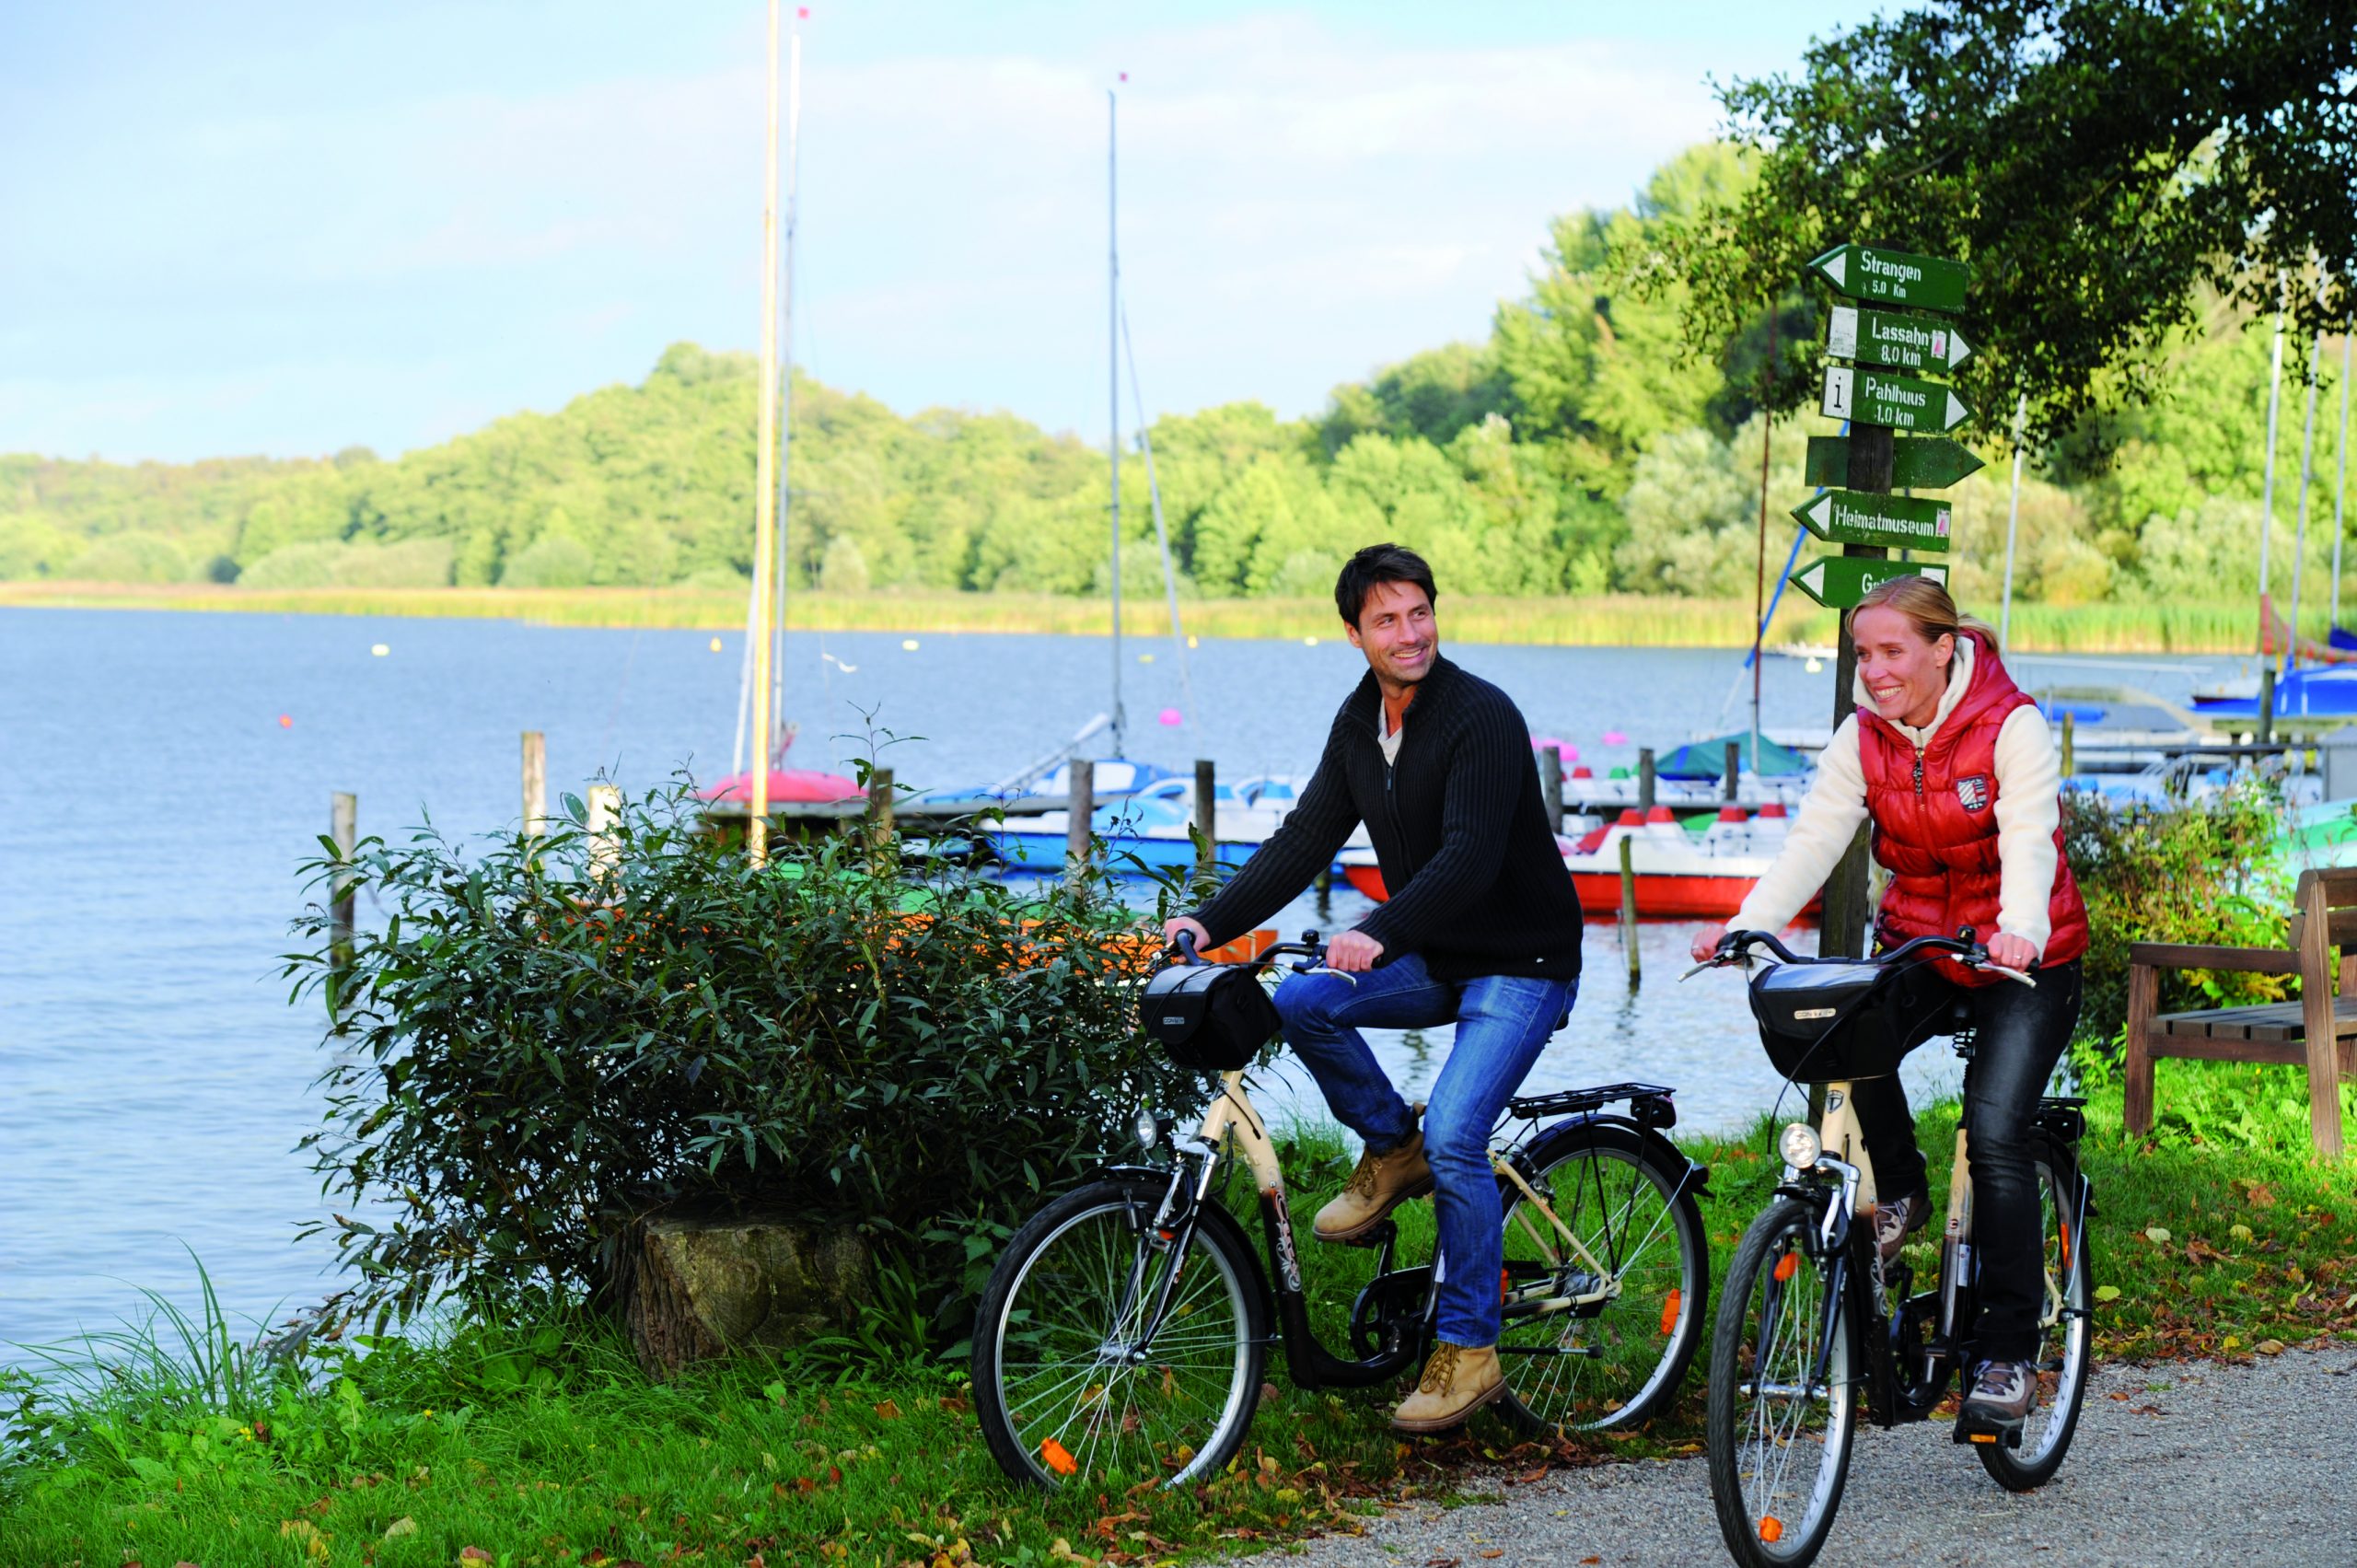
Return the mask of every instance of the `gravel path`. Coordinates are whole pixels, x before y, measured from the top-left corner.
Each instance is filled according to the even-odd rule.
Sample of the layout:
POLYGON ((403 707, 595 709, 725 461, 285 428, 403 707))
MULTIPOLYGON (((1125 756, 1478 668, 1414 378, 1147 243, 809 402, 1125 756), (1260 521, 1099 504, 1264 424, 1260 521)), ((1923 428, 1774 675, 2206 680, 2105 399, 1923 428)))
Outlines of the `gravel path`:
MULTIPOLYGON (((2158 1568, 2170 1564, 2348 1568, 2357 1564, 2357 1346, 2343 1342, 2233 1365, 2211 1363, 2098 1367, 2073 1445, 2054 1481, 2019 1497, 2001 1491, 1941 1423, 1883 1430, 1862 1424, 1845 1497, 1820 1558, 1823 1568, 1960 1568, 2061 1560, 2076 1568, 2158 1568)), ((1360 1537, 1319 1539, 1289 1561, 1319 1568, 1601 1564, 1603 1568, 1698 1568, 1729 1562, 1715 1523, 1704 1459, 1696 1457, 1554 1472, 1527 1486, 1505 1484, 1500 1504, 1398 1505, 1360 1537)))

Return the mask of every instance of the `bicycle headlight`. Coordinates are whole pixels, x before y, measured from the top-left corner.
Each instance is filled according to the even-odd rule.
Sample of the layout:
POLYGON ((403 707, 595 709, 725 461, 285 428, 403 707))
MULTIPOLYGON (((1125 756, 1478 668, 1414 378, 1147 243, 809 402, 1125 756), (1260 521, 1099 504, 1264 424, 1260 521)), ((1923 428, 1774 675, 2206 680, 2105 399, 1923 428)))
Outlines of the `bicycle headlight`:
POLYGON ((1822 1154, 1821 1142, 1814 1128, 1804 1122, 1794 1122, 1783 1127, 1779 1141, 1779 1152, 1786 1164, 1796 1169, 1805 1170, 1814 1167, 1822 1154))
POLYGON ((1136 1114, 1133 1124, 1135 1134, 1143 1150, 1151 1150, 1156 1144, 1160 1130, 1159 1121, 1150 1106, 1142 1104, 1136 1114))

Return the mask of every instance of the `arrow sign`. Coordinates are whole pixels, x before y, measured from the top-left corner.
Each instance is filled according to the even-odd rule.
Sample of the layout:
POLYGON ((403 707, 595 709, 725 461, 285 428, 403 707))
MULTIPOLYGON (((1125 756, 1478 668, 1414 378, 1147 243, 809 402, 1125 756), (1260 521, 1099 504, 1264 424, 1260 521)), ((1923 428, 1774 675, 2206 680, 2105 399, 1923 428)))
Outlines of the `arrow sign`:
POLYGON ((1853 608, 1870 588, 1887 580, 1908 575, 1922 575, 1945 587, 1949 570, 1945 564, 1898 562, 1862 557, 1821 557, 1793 575, 1790 581, 1823 607, 1842 610, 1853 608))
POLYGON ((1937 499, 1920 500, 1839 489, 1828 491, 1790 513, 1817 537, 1829 542, 1902 548, 1944 552, 1950 549, 1951 503, 1937 499))
POLYGON ((1942 384, 1890 375, 1878 370, 1828 366, 1821 409, 1828 417, 1880 424, 1905 431, 1944 433, 1969 419, 1970 410, 1951 389, 1942 384))
POLYGON ((1847 243, 1830 250, 1809 262, 1807 268, 1829 281, 1837 291, 1850 297, 1949 313, 1961 312, 1970 270, 1961 262, 1847 243))
MULTIPOLYGON (((1945 436, 1894 437, 1893 485, 1900 488, 1936 489, 1951 485, 1983 467, 1983 460, 1960 443, 1945 436)), ((1849 438, 1845 436, 1809 436, 1805 478, 1812 485, 1840 487, 1849 484, 1849 438)))
POLYGON ((1827 352, 1837 357, 1912 370, 1951 371, 1971 353, 1960 331, 1938 319, 1839 305, 1830 311, 1827 352))

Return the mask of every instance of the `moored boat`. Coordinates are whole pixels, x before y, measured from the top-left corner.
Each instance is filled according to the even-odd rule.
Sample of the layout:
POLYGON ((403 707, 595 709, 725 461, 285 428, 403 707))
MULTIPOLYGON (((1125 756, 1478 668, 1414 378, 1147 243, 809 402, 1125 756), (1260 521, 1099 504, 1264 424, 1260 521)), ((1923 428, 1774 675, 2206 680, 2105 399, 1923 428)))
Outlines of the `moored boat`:
MULTIPOLYGON (((1657 805, 1647 814, 1627 808, 1614 823, 1594 830, 1578 840, 1557 840, 1585 912, 1593 919, 1612 918, 1620 904, 1620 842, 1629 842, 1637 914, 1650 919, 1724 919, 1734 914, 1782 846, 1790 818, 1783 804, 1770 801, 1754 818, 1738 807, 1723 807, 1698 834, 1680 823, 1668 807, 1657 805)), ((1372 849, 1352 849, 1341 857, 1344 874, 1354 889, 1378 902, 1388 896, 1372 849)), ((1819 904, 1814 898, 1803 913, 1814 915, 1819 904)))

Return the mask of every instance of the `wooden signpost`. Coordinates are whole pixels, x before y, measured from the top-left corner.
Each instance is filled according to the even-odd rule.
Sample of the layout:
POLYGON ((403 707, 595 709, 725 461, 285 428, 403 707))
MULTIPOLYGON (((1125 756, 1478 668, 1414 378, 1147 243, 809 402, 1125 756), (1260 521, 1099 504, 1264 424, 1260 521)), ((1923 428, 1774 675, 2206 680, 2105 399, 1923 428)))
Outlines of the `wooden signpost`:
MULTIPOLYGON (((1949 386, 1898 371, 1953 371, 1972 351, 1953 324, 1914 312, 1960 313, 1971 275, 1963 262, 1845 243, 1811 261, 1808 271, 1859 305, 1835 304, 1829 316, 1828 354, 1839 363, 1826 366, 1821 412, 1851 422, 1847 436, 1810 438, 1806 477, 1825 489, 1792 512, 1817 537, 1842 545, 1841 554, 1818 558, 1794 573, 1792 583, 1821 605, 1847 610, 1877 583, 1910 574, 1946 583, 1945 564, 1891 561, 1891 548, 1944 553, 1951 548, 1951 507, 1945 500, 1893 496, 1893 488, 1939 488, 1980 468, 1980 459, 1944 435, 1966 423, 1972 412, 1949 386)), ((1825 887, 1819 953, 1857 958, 1866 951, 1868 919, 1866 839, 1863 828, 1825 887)), ((1837 729, 1852 710, 1857 651, 1845 623, 1838 644, 1833 722, 1837 729)))

